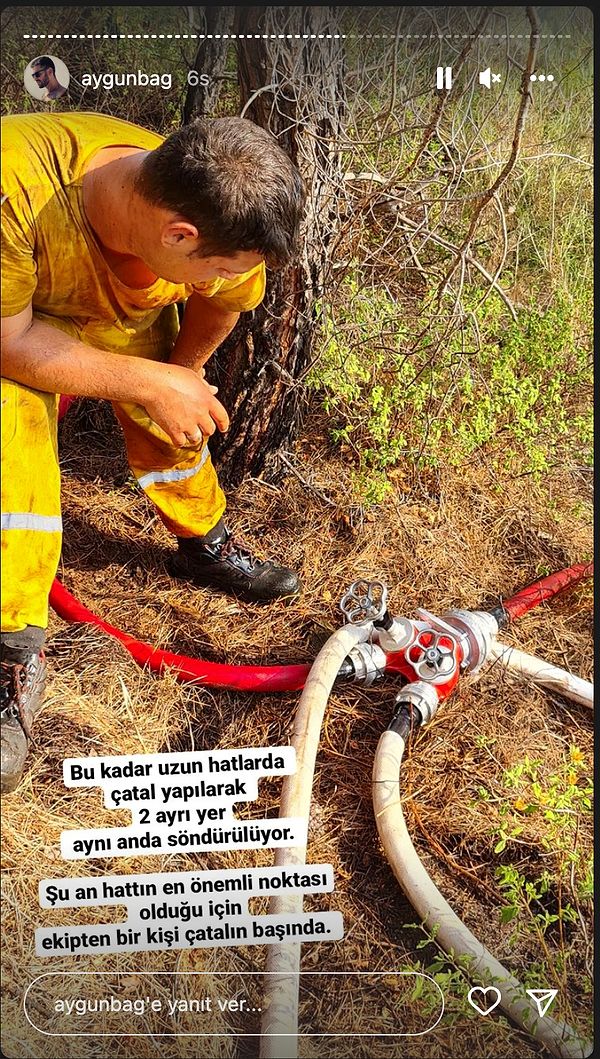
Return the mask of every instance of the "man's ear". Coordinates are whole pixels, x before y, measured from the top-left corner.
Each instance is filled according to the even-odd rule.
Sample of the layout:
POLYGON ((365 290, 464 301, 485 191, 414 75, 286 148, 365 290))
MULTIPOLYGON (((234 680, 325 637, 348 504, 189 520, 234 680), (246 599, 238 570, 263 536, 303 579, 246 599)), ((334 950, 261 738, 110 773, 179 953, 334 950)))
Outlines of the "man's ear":
POLYGON ((164 226, 161 233, 161 243, 163 246, 174 247, 179 246, 183 249, 182 244, 198 241, 199 236, 198 229, 191 223, 184 221, 173 221, 164 226))

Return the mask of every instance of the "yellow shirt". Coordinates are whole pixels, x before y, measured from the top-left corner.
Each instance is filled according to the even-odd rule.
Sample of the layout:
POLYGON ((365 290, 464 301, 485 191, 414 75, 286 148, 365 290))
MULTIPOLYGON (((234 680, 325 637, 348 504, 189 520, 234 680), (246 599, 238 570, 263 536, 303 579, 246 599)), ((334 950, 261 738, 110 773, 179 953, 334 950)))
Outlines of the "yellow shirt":
POLYGON ((39 113, 2 117, 2 317, 16 315, 32 302, 35 315, 79 336, 81 340, 104 350, 157 357, 161 343, 172 342, 177 328, 174 304, 196 291, 224 309, 235 312, 253 309, 263 299, 265 288, 264 264, 232 280, 219 279, 195 287, 157 279, 149 288, 133 289, 122 283, 107 265, 83 209, 82 190, 83 175, 92 156, 107 146, 128 146, 149 150, 158 146, 163 138, 126 121, 94 113, 64 113, 54 114, 39 113), (158 320, 164 306, 174 307, 158 320))

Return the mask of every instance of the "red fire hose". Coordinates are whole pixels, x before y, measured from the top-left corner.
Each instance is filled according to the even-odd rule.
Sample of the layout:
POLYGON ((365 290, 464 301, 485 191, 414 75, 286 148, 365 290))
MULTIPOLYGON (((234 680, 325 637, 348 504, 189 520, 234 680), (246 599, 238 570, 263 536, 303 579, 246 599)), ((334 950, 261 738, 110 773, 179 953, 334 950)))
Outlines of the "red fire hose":
MULTIPOLYGON (((50 594, 50 604, 58 615, 65 620, 93 625, 117 639, 140 665, 147 665, 153 671, 172 670, 179 681, 248 691, 275 692, 301 689, 304 685, 311 665, 263 666, 239 666, 209 662, 157 648, 138 640, 102 619, 84 606, 55 578, 50 594)), ((518 617, 568 586, 593 575, 593 563, 581 563, 545 578, 520 591, 504 603, 504 609, 512 619, 518 617)), ((403 671, 404 665, 400 655, 390 655, 388 668, 403 671)))
POLYGON ((117 639, 140 665, 147 665, 154 671, 172 670, 179 681, 249 691, 276 692, 301 689, 304 685, 311 665, 265 666, 237 666, 204 661, 157 648, 138 640, 95 615, 78 601, 59 581, 55 579, 50 594, 50 604, 58 615, 65 620, 90 624, 102 630, 117 639))
POLYGON ((507 600, 503 600, 502 607, 510 620, 514 621, 523 615, 529 610, 552 597, 565 588, 593 575, 593 563, 580 563, 549 575, 521 590, 507 600))

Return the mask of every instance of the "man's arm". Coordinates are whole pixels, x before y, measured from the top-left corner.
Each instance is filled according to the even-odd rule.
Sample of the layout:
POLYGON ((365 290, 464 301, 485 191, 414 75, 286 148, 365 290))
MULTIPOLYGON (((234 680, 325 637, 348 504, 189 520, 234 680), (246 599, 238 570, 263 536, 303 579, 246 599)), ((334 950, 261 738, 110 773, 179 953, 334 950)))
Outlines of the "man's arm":
POLYGON ((207 436, 217 429, 226 430, 229 425, 227 413, 215 396, 216 388, 210 386, 186 367, 102 351, 70 337, 60 330, 33 318, 31 304, 19 314, 2 319, 2 375, 17 382, 49 393, 66 393, 119 401, 131 401, 142 405, 157 425, 163 429, 175 445, 183 447, 200 431, 207 436))
POLYGON ((202 297, 195 292, 187 299, 182 324, 170 358, 170 363, 182 365, 198 373, 214 351, 231 332, 239 319, 239 313, 227 311, 214 304, 211 299, 202 297))

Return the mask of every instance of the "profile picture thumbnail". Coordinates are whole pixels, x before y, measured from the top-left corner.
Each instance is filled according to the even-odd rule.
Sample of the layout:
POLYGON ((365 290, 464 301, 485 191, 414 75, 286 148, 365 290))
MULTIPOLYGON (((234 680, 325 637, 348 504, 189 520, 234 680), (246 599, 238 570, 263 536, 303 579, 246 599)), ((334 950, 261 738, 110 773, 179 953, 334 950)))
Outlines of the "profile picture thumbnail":
POLYGON ((37 100, 44 102, 59 98, 67 91, 70 80, 70 75, 66 64, 60 59, 55 56, 47 55, 40 55, 33 59, 26 67, 24 73, 24 85, 31 96, 37 100))

